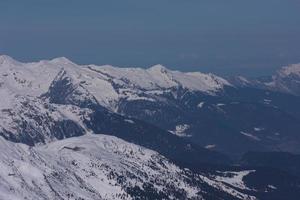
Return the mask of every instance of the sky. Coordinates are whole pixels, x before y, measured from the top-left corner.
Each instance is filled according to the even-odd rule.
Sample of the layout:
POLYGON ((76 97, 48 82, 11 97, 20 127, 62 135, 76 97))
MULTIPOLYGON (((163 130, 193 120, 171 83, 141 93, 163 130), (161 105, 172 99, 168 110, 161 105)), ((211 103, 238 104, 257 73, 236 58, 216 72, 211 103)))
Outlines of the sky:
POLYGON ((174 0, 16 0, 0 0, 0 54, 5 54, 25 62, 64 56, 79 64, 109 64, 121 67, 147 67, 157 64, 162 64, 169 68, 184 71, 194 71, 211 72, 222 75, 236 75, 255 76, 271 74, 281 66, 300 62, 300 0, 174 0))

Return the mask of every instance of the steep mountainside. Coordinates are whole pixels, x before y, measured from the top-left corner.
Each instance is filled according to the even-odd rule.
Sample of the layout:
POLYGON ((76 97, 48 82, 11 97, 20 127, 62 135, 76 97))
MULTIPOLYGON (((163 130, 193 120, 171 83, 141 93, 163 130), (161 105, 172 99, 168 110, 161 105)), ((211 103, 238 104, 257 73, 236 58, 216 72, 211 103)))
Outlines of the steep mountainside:
MULTIPOLYGON (((236 180, 237 183, 227 186, 226 183, 230 182, 230 178, 213 177, 209 178, 201 175, 195 174, 187 170, 182 170, 157 153, 139 146, 134 145, 114 137, 102 135, 87 135, 85 136, 62 140, 43 146, 31 148, 25 145, 12 143, 0 138, 0 147, 1 151, 0 156, 0 199, 133 199, 147 198, 162 199, 201 199, 209 194, 206 192, 215 192, 215 198, 234 199, 256 199, 251 196, 238 191, 235 187, 239 188, 243 190, 245 187, 242 180, 236 180)), ((237 172, 238 178, 245 176, 251 171, 237 172)))
POLYGON ((147 102, 143 101, 127 102, 122 102, 119 107, 119 112, 154 124, 186 139, 197 143, 206 148, 213 149, 233 155, 239 155, 250 150, 271 151, 277 150, 294 152, 299 153, 299 143, 300 140, 298 132, 300 125, 300 98, 288 95, 256 89, 246 88, 241 89, 227 88, 224 92, 214 96, 210 96, 199 93, 191 93, 187 92, 178 98, 168 95, 160 96, 165 100, 160 102, 147 102))
POLYGON ((276 169, 279 169, 283 171, 288 172, 297 176, 300 177, 300 155, 297 155, 285 152, 249 152, 244 155, 243 156, 240 162, 241 164, 245 166, 258 167, 268 167, 276 169))

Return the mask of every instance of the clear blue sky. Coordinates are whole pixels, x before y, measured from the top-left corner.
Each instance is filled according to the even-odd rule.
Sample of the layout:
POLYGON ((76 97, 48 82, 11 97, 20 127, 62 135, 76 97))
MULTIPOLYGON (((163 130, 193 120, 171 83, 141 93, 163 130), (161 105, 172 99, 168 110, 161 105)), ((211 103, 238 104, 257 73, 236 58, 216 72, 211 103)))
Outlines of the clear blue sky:
POLYGON ((0 0, 0 54, 7 54, 22 61, 31 61, 51 58, 59 56, 65 56, 78 63, 85 64, 92 63, 99 64, 110 64, 118 66, 133 66, 146 67, 158 63, 163 64, 170 68, 186 71, 209 71, 225 75, 236 74, 257 75, 270 73, 282 65, 300 62, 300 0, 155 0, 0 0))

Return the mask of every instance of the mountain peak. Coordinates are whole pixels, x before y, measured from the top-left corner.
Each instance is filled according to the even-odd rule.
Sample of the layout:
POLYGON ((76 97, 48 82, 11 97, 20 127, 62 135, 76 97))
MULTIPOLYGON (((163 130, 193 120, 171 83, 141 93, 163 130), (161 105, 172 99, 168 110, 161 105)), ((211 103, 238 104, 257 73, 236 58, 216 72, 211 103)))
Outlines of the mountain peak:
POLYGON ((51 63, 60 64, 74 64, 72 61, 65 57, 57 57, 59 58, 55 58, 50 61, 51 63))
POLYGON ((160 64, 157 64, 149 68, 149 70, 153 71, 157 71, 164 72, 169 70, 164 66, 160 64))
POLYGON ((0 64, 14 64, 19 63, 19 62, 15 60, 11 57, 6 55, 0 55, 0 64))

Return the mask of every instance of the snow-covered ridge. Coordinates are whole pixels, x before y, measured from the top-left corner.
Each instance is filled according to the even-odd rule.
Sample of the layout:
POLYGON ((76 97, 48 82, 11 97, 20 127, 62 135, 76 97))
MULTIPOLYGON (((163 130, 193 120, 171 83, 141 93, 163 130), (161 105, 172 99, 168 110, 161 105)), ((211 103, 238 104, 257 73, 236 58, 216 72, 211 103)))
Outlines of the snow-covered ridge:
POLYGON ((57 62, 57 59, 52 60, 48 61, 43 61, 32 63, 23 63, 16 61, 11 58, 7 56, 0 56, 0 85, 0 89, 5 88, 5 87, 16 94, 23 95, 38 96, 47 91, 51 83, 58 72, 63 68, 70 68, 72 64, 75 68, 75 64, 68 63, 64 62, 57 62))
POLYGON ((277 74, 281 76, 287 76, 291 75, 291 74, 300 76, 300 63, 296 64, 292 64, 287 66, 282 67, 281 69, 277 71, 277 74))
POLYGON ((160 65, 156 65, 147 69, 137 68, 121 68, 109 66, 83 65, 78 65, 63 57, 50 60, 43 60, 38 62, 24 63, 17 61, 8 56, 0 56, 0 89, 6 88, 15 94, 37 96, 47 92, 53 80, 61 70, 64 70, 74 84, 79 84, 86 89, 104 106, 109 107, 114 103, 123 98, 131 100, 141 99, 148 100, 154 100, 144 95, 146 94, 160 93, 171 88, 181 88, 193 91, 198 91, 213 94, 221 89, 225 86, 230 84, 224 79, 212 74, 205 74, 198 72, 190 72, 186 73, 177 71, 170 70, 160 65))
POLYGON ((300 94, 300 63, 296 64, 293 64, 285 66, 282 67, 278 70, 271 76, 261 77, 249 79, 246 78, 241 76, 233 77, 229 78, 229 82, 233 84, 234 86, 243 87, 249 87, 265 89, 269 90, 282 92, 291 94, 299 96, 300 94))
POLYGON ((172 71, 161 65, 156 65, 147 69, 135 68, 118 68, 110 66, 91 66, 91 68, 110 75, 115 79, 119 81, 128 81, 134 86, 147 90, 152 90, 161 88, 165 89, 175 87, 181 87, 192 90, 207 92, 215 91, 219 89, 222 89, 224 85, 230 85, 227 81, 223 79, 212 74, 205 74, 198 72, 188 72, 186 73, 178 71, 172 71))

